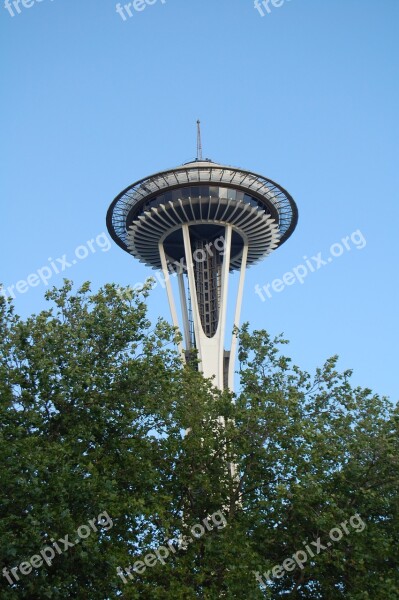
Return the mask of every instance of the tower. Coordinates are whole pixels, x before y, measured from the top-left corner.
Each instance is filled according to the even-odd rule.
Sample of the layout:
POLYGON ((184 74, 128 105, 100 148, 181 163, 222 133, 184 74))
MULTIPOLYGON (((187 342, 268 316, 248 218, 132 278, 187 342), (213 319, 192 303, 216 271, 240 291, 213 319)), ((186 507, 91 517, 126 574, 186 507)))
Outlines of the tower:
POLYGON ((152 268, 162 270, 173 324, 180 329, 178 316, 171 278, 177 277, 184 342, 179 348, 187 361, 194 348, 198 352, 199 368, 206 377, 215 376, 215 385, 221 389, 234 389, 234 367, 237 339, 232 335, 230 350, 225 350, 227 306, 230 300, 228 292, 230 272, 239 271, 238 291, 235 302, 234 325, 238 327, 242 301, 246 268, 260 261, 287 240, 295 229, 298 217, 297 207, 292 197, 280 185, 258 174, 203 159, 198 121, 197 159, 172 169, 156 173, 134 183, 122 191, 110 205, 107 215, 107 228, 112 238, 121 248, 152 268))

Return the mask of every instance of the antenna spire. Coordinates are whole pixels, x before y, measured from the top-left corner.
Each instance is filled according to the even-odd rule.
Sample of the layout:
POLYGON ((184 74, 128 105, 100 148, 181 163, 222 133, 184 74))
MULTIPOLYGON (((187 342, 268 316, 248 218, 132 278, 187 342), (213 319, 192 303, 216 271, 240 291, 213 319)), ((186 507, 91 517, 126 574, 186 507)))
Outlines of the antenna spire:
POLYGON ((202 149, 201 134, 200 121, 198 118, 197 123, 197 160, 202 160, 202 149))

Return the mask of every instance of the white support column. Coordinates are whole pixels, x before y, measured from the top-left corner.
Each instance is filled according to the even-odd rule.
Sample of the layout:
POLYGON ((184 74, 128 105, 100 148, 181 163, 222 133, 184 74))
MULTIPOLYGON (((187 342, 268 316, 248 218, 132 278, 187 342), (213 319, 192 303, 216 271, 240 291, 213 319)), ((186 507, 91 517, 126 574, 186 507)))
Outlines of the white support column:
MULTIPOLYGON (((163 273, 165 278, 165 282, 168 300, 172 318, 173 326, 180 330, 175 303, 174 301, 173 292, 170 280, 170 274, 167 267, 166 255, 164 250, 163 243, 159 241, 158 248, 159 246, 159 251, 163 273)), ((178 343, 178 349, 183 358, 185 357, 181 341, 178 343)))
POLYGON ((183 275, 183 271, 179 271, 177 275, 178 279, 179 289, 179 293, 181 306, 183 326, 184 335, 185 343, 185 349, 190 351, 191 345, 190 332, 188 314, 186 295, 184 282, 183 275))
POLYGON ((191 306, 193 319, 195 340, 196 340, 199 357, 200 360, 203 360, 201 344, 201 334, 203 334, 198 305, 194 272, 190 237, 189 234, 189 226, 183 223, 182 227, 184 246, 187 270, 188 282, 190 292, 191 306))
POLYGON ((221 289, 220 306, 218 327, 215 335, 218 341, 218 376, 220 384, 218 387, 223 390, 224 384, 224 346, 226 326, 228 287, 230 263, 232 234, 232 228, 231 224, 226 224, 225 229, 225 239, 223 261, 221 279, 221 289))
POLYGON ((224 367, 224 342, 226 326, 228 287, 232 233, 232 226, 228 223, 225 228, 225 245, 221 277, 221 285, 219 311, 219 317, 217 329, 213 337, 208 339, 203 330, 198 305, 195 278, 189 229, 188 224, 183 224, 182 226, 188 278, 194 326, 194 331, 198 355, 200 362, 199 368, 203 372, 205 377, 210 377, 215 376, 214 383, 219 389, 223 389, 224 385, 223 379, 224 367))
MULTIPOLYGON (((248 252, 248 244, 246 240, 244 245, 242 254, 240 272, 238 290, 237 294, 234 321, 234 327, 239 327, 244 285, 245 276, 248 252)), ((230 352, 228 380, 228 387, 233 392, 234 386, 235 361, 237 345, 237 336, 234 332, 233 334, 230 352)))
MULTIPOLYGON (((190 236, 188 224, 182 224, 182 230, 189 288, 196 346, 199 360, 199 369, 203 372, 205 377, 214 377, 214 384, 220 389, 224 389, 224 359, 227 313, 227 308, 232 235, 233 228, 231 224, 226 224, 223 262, 221 272, 218 325, 215 334, 210 338, 206 336, 203 329, 199 310, 190 236)), ((178 278, 179 292, 182 315, 182 320, 186 350, 190 349, 191 345, 186 293, 183 272, 178 272, 178 278)), ((248 244, 245 240, 242 253, 239 280, 234 319, 234 327, 239 326, 248 253, 248 244)), ((166 289, 173 323, 175 327, 179 328, 179 323, 163 244, 159 242, 159 249, 162 268, 165 278, 166 289)), ((234 387, 234 376, 235 358, 237 346, 237 336, 233 334, 231 344, 228 371, 228 387, 232 391, 234 387)), ((179 344, 179 350, 184 357, 182 344, 179 344)))

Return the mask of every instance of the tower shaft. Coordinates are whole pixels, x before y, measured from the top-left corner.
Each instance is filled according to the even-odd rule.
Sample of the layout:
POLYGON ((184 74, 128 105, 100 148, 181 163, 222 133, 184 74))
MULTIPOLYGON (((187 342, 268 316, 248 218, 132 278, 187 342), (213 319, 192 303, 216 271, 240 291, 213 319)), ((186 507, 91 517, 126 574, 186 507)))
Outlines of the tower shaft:
MULTIPOLYGON (((186 274, 179 273, 179 290, 184 336, 184 346, 180 344, 180 351, 185 357, 195 348, 198 353, 199 367, 206 377, 215 377, 214 382, 219 389, 234 388, 234 362, 237 339, 233 333, 230 349, 226 351, 225 348, 229 279, 232 238, 232 225, 226 224, 224 232, 223 254, 211 250, 210 243, 203 239, 192 244, 189 224, 181 224, 184 244, 186 274), (209 256, 204 260, 198 260, 197 250, 202 250, 201 259, 205 253, 205 248, 208 243, 209 256), (189 308, 190 303, 194 335, 191 334, 189 308), (185 284, 183 277, 187 279, 185 284)), ((180 329, 178 316, 164 245, 160 241, 159 248, 169 305, 174 326, 180 329)), ((242 255, 239 281, 233 325, 238 328, 241 309, 248 247, 244 244, 242 255)))

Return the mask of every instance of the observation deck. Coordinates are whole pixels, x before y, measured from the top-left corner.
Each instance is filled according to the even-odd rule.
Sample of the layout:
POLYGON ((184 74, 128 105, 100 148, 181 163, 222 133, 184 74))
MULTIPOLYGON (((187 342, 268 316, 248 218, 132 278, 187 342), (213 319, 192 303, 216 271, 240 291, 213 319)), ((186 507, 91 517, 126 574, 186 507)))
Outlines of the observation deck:
POLYGON ((295 228, 298 217, 296 204, 286 190, 273 181, 255 173, 205 160, 196 160, 172 169, 153 174, 130 185, 115 198, 107 212, 107 225, 110 235, 119 246, 147 265, 156 269, 162 268, 158 245, 162 240, 168 262, 180 261, 184 256, 184 245, 181 226, 184 222, 190 226, 190 234, 193 238, 207 240, 223 235, 225 224, 230 223, 233 229, 229 271, 240 268, 243 246, 248 243, 247 267, 262 259, 287 240, 295 228))

